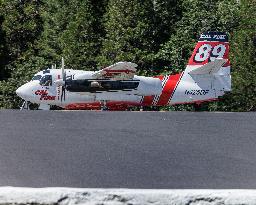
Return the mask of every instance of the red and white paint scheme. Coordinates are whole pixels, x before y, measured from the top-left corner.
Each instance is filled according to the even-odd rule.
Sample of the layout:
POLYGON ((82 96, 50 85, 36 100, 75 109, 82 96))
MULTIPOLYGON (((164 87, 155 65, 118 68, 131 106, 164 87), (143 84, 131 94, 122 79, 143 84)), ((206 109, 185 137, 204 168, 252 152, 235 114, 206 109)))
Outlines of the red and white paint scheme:
POLYGON ((129 62, 119 62, 115 64, 98 71, 86 71, 80 70, 64 69, 64 60, 62 60, 62 65, 61 69, 48 69, 37 73, 32 80, 16 90, 17 95, 24 99, 27 102, 35 103, 39 104, 41 108, 48 109, 53 105, 68 109, 97 109, 124 110, 130 107, 137 106, 165 106, 177 104, 196 103, 216 100, 226 92, 231 90, 231 86, 230 63, 228 58, 229 50, 229 46, 227 34, 220 32, 206 32, 202 33, 185 70, 181 73, 173 75, 151 77, 139 76, 135 75, 137 64, 129 62))

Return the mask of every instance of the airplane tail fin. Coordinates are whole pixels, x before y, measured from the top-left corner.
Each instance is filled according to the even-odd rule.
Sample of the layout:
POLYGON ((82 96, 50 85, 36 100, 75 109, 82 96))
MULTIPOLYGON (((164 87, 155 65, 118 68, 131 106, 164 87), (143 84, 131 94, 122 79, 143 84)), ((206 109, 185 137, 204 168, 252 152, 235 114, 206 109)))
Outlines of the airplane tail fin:
POLYGON ((215 59, 220 58, 227 59, 227 63, 223 66, 226 67, 230 65, 229 58, 229 46, 228 37, 226 33, 222 32, 205 32, 200 35, 200 36, 199 40, 190 58, 188 64, 190 66, 199 66, 204 65, 213 61, 215 61, 215 59))
POLYGON ((201 34, 199 39, 189 60, 185 70, 182 74, 181 78, 176 88, 171 101, 174 104, 182 102, 196 102, 216 100, 219 96, 223 96, 226 91, 231 91, 231 78, 230 71, 229 50, 229 46, 228 37, 226 33, 222 32, 205 32, 201 34))
MULTIPOLYGON (((192 76, 194 78, 196 78, 195 75, 211 75, 212 81, 214 81, 213 89, 217 91, 222 92, 231 91, 231 78, 230 71, 229 50, 229 46, 228 37, 226 33, 222 32, 205 32, 200 35, 199 40, 190 58, 187 66, 185 72, 192 76)), ((224 95, 222 94, 216 94, 219 95, 224 95)))

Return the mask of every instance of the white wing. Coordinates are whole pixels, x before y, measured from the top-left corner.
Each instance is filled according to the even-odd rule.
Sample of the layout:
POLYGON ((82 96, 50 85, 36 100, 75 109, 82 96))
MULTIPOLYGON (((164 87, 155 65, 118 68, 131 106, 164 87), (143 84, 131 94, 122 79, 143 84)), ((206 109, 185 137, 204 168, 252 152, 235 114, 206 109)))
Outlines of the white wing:
POLYGON ((92 75, 93 78, 98 79, 102 79, 106 78, 116 80, 126 80, 131 79, 133 78, 136 71, 137 64, 129 62, 118 62, 97 72, 92 75))

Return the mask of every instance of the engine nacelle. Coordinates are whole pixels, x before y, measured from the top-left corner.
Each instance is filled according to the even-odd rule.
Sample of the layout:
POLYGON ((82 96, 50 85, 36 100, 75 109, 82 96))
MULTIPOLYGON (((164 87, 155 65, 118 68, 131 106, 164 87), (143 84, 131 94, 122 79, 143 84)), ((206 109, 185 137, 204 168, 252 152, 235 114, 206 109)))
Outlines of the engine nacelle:
POLYGON ((99 88, 100 86, 99 82, 95 81, 92 81, 90 86, 93 88, 99 88))

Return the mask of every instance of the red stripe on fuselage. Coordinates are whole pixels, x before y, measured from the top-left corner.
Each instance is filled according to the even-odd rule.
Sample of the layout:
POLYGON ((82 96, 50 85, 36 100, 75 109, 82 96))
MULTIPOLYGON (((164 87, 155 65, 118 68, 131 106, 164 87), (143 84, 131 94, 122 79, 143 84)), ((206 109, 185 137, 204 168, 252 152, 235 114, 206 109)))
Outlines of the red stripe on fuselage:
POLYGON ((143 99, 142 106, 151 106, 154 98, 154 96, 145 96, 143 99))
POLYGON ((169 100, 172 95, 177 84, 181 76, 181 74, 177 74, 175 75, 170 75, 168 80, 164 88, 163 89, 162 93, 157 104, 159 106, 163 106, 168 104, 169 100))
MULTIPOLYGON (((142 103, 142 106, 151 106, 153 103, 155 96, 154 95, 152 96, 144 96, 142 103)), ((164 78, 164 76, 156 76, 153 78, 158 78, 162 81, 164 78)))
MULTIPOLYGON (((161 106, 168 105, 169 100, 173 93, 175 88, 176 88, 177 83, 178 83, 181 76, 181 72, 180 74, 170 75, 167 82, 166 83, 163 88, 162 93, 159 98, 158 102, 154 105, 161 106)), ((151 106, 153 105, 154 97, 156 96, 145 96, 142 102, 142 106, 151 106)), ((157 76, 154 78, 159 78, 162 82, 165 78, 165 76, 157 76)), ((163 82, 162 83, 163 85, 163 82)))

